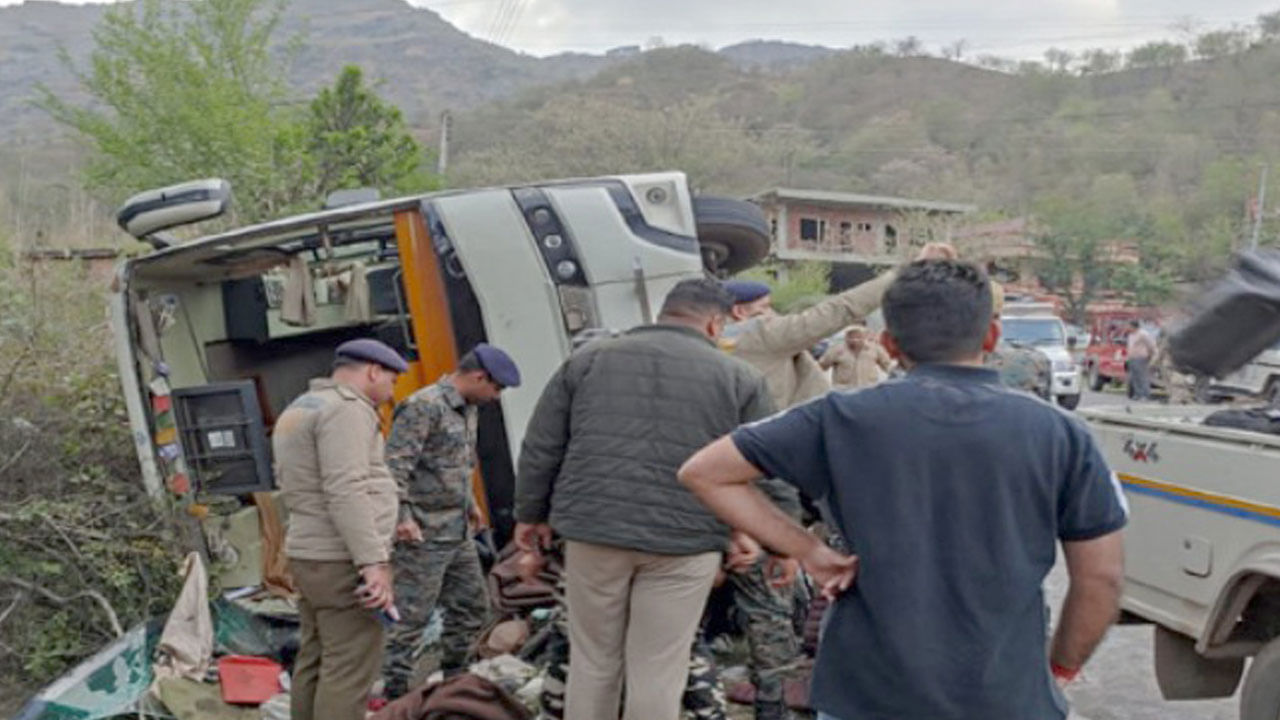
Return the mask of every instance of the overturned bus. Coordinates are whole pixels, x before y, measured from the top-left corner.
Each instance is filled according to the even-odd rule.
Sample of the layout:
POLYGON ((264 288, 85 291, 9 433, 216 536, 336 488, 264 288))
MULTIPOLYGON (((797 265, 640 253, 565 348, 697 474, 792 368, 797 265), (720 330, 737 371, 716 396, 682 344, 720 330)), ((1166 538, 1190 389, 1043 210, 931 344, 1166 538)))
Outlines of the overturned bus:
POLYGON ((275 418, 312 378, 329 372, 334 346, 354 337, 376 337, 398 349, 411 363, 395 388, 397 401, 451 370, 460 356, 482 340, 504 348, 517 360, 527 381, 480 414, 477 498, 501 539, 510 532, 515 459, 529 418, 545 382, 581 337, 651 321, 668 289, 684 278, 736 272, 759 261, 769 250, 769 231, 758 208, 740 200, 692 196, 684 174, 671 172, 548 182, 500 188, 452 191, 336 207, 177 243, 162 230, 221 213, 230 196, 222 181, 203 181, 138 195, 119 211, 120 225, 158 250, 121 264, 110 301, 120 373, 144 483, 152 494, 188 501, 220 494, 238 496, 273 488, 269 437, 275 418))

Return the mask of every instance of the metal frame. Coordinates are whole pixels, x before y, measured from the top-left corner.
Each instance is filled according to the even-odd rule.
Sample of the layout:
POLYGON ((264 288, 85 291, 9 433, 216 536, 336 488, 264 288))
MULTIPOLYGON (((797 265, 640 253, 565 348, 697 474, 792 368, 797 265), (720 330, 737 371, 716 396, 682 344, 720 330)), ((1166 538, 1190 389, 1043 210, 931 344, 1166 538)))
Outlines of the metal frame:
POLYGON ((175 389, 172 393, 175 423, 189 474, 197 489, 201 492, 223 494, 241 494, 274 489, 269 446, 261 410, 258 402, 255 383, 250 379, 175 389), (210 423, 197 417, 189 400, 203 397, 235 395, 239 400, 241 416, 237 421, 210 423), (220 484, 210 487, 212 479, 207 476, 210 463, 227 460, 252 460, 255 468, 255 481, 251 483, 220 484), (230 430, 238 432, 244 439, 245 445, 224 450, 216 449, 200 450, 209 444, 200 435, 211 430, 230 430))

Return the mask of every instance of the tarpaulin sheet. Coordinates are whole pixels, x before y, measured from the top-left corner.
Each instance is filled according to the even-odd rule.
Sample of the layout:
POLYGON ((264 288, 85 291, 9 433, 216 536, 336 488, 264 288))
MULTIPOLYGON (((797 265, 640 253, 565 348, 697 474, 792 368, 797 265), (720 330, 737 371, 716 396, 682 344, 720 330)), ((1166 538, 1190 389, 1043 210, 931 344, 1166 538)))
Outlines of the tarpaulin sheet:
MULTIPOLYGON (((153 660, 165 619, 161 617, 132 628, 123 636, 74 668, 30 700, 19 712, 13 720, 96 720, 136 714, 154 678, 153 660)), ((265 656, 290 666, 297 650, 298 628, 296 620, 258 615, 230 601, 220 598, 212 604, 216 652, 265 656)))
POLYGON ((93 720, 134 713, 153 678, 151 659, 160 635, 163 619, 133 627, 123 636, 74 668, 27 703, 19 712, 14 720, 93 720))

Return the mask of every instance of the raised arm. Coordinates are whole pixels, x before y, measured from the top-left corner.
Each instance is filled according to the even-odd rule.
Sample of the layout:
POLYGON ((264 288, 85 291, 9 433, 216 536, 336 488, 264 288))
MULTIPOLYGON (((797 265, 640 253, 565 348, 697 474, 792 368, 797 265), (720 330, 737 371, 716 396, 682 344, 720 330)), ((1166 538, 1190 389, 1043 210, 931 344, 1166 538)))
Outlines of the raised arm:
MULTIPOLYGON (((794 354, 807 350, 822 339, 872 313, 880 307, 883 295, 896 276, 896 272, 887 272, 867 282, 826 299, 801 312, 760 319, 756 341, 765 353, 794 354)), ((957 253, 951 245, 944 243, 927 243, 914 259, 954 259, 957 253)), ((750 341, 745 337, 740 342, 744 345, 750 341)))
POLYGON ((860 285, 828 298, 800 312, 759 319, 758 340, 764 352, 794 354, 807 350, 821 340, 856 322, 861 318, 879 308, 884 293, 897 274, 888 272, 860 285))

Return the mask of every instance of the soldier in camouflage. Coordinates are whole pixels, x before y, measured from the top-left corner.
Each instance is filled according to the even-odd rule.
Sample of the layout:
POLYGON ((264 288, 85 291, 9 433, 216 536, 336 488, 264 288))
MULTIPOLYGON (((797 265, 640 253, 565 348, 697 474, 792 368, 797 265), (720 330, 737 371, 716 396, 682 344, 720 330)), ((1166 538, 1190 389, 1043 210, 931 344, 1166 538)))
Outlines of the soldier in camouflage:
POLYGON ((986 367, 998 370, 1001 381, 1005 386, 1029 392, 1048 401, 1051 395, 1052 367, 1049 357, 1036 349, 1001 341, 994 350, 987 354, 985 362, 986 367))
POLYGON ((484 579, 471 531, 480 525, 480 514, 473 498, 472 476, 476 466, 475 451, 478 406, 498 399, 503 388, 519 386, 520 377, 513 361, 499 349, 482 344, 461 358, 456 371, 409 396, 397 407, 386 449, 387 464, 399 487, 401 506, 392 561, 401 620, 391 629, 384 667, 387 697, 393 699, 406 693, 421 649, 420 642, 433 609, 439 604, 444 618, 442 669, 451 674, 464 668, 471 645, 486 619, 488 608, 484 579))
MULTIPOLYGON (((985 366, 998 371, 1002 382, 1005 386, 1029 392, 1049 402, 1052 391, 1052 364, 1048 356, 1036 349, 1007 342, 1002 339, 994 350, 986 354, 985 366)), ((1001 284, 991 280, 993 316, 999 319, 1004 309, 1005 292, 1001 284)))

